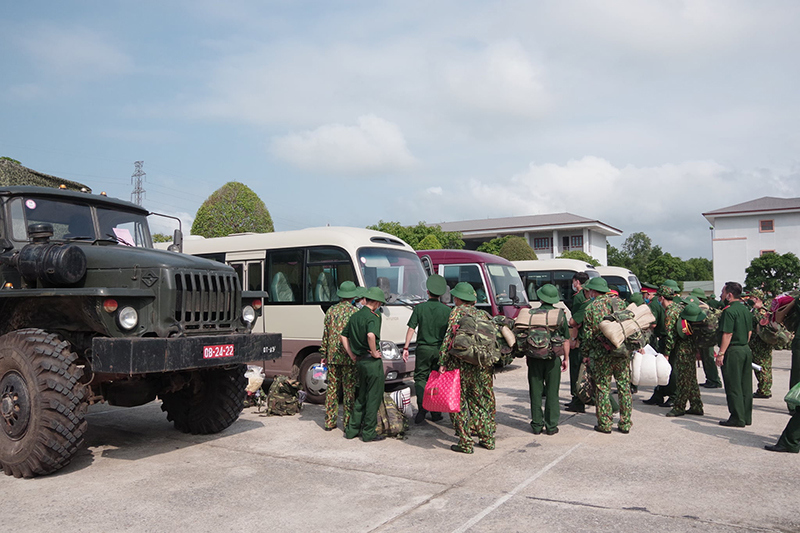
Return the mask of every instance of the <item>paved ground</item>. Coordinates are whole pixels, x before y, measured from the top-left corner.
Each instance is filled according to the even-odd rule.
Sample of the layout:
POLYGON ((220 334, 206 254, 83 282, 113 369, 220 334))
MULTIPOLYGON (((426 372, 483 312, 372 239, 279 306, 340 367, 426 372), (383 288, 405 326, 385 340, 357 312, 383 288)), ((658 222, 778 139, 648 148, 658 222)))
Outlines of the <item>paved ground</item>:
MULTIPOLYGON (((594 411, 581 415, 562 413, 559 435, 535 436, 529 431, 529 404, 524 363, 513 365, 497 376, 498 422, 497 449, 491 452, 478 447, 471 457, 449 451, 455 441, 449 421, 412 426, 408 439, 368 443, 343 440, 341 431, 322 431, 322 407, 311 405, 296 417, 261 417, 250 409, 225 433, 208 437, 187 436, 174 431, 156 403, 129 410, 96 405, 90 411, 86 446, 69 466, 55 475, 29 480, 0 477, 2 531, 170 532, 241 531, 577 531, 782 531, 800 531, 799 455, 766 452, 762 445, 775 442, 788 419, 782 399, 788 388, 789 352, 776 353, 774 397, 756 401, 753 425, 745 429, 719 427, 718 421, 727 417, 723 390, 703 391, 707 416, 665 419, 666 409, 642 405, 650 390, 636 394, 631 435, 594 433, 594 411)), ((562 400, 568 399, 568 384, 562 381, 562 400)))

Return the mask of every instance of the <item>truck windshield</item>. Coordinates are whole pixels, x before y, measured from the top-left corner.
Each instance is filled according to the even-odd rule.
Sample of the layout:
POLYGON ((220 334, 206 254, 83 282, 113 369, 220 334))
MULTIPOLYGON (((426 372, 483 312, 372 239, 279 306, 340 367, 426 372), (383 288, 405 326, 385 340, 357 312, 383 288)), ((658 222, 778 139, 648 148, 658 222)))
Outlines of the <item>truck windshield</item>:
POLYGON ((358 261, 366 287, 379 286, 386 295, 387 305, 401 305, 421 302, 427 300, 426 281, 427 277, 423 269, 419 258, 415 253, 401 250, 396 250, 385 248, 370 247, 358 249, 358 261))
POLYGON ((496 264, 486 264, 490 276, 493 289, 495 293, 497 305, 512 305, 515 303, 511 298, 509 294, 509 287, 512 285, 516 286, 517 304, 524 305, 528 303, 527 296, 523 284, 515 267, 506 265, 496 264))

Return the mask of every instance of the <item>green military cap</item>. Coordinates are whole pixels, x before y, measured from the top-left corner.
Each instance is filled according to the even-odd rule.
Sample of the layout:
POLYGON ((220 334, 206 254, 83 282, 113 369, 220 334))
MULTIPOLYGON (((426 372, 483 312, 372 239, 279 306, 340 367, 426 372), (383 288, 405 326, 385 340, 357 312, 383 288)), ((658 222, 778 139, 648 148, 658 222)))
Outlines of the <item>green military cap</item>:
POLYGON ((698 287, 696 287, 691 291, 690 296, 694 297, 701 300, 705 300, 707 297, 705 293, 705 291, 698 287))
POLYGON ((635 293, 631 295, 630 300, 633 303, 637 305, 643 305, 644 303, 644 299, 641 293, 635 293))
POLYGON ((706 318, 706 314, 702 311, 698 305, 694 303, 689 303, 683 310, 680 315, 680 318, 686 320, 690 322, 701 322, 706 318))
POLYGON ((591 290, 602 293, 609 293, 609 288, 607 282, 604 278, 600 277, 593 277, 585 284, 582 286, 586 289, 591 290))
POLYGON ((651 290, 654 291, 658 289, 658 287, 657 285, 645 282, 643 282, 642 285, 643 287, 651 290))
POLYGON ((358 286, 356 289, 355 293, 355 297, 360 299, 366 297, 367 293, 367 288, 365 287, 358 286))
POLYGON ((689 304, 694 304, 699 306, 701 302, 699 299, 694 296, 690 294, 690 295, 682 299, 682 302, 688 305, 689 304))
POLYGON ((548 283, 539 288, 536 293, 540 300, 543 302, 553 305, 560 301, 558 290, 554 285, 548 283))
POLYGON ((370 287, 366 292, 365 297, 369 300, 376 301, 382 303, 386 303, 385 295, 382 289, 378 287, 370 287))
POLYGON ((358 294, 357 287, 353 281, 348 280, 341 283, 339 288, 337 292, 337 297, 342 299, 346 299, 355 298, 358 294))
POLYGON ((476 291, 469 283, 465 282, 459 282, 451 291, 451 296, 458 298, 463 301, 468 302, 472 302, 476 301, 477 297, 476 291))
POLYGON ((673 289, 674 292, 680 292, 680 288, 676 281, 669 279, 668 279, 663 282, 663 285, 665 285, 673 289))
POLYGON ((447 285, 446 281, 444 277, 438 274, 433 274, 427 278, 426 286, 427 290, 432 294, 436 296, 440 296, 444 294, 447 289, 447 285))
POLYGON ((671 287, 663 283, 657 290, 657 296, 663 297, 670 300, 674 299, 676 291, 671 287))

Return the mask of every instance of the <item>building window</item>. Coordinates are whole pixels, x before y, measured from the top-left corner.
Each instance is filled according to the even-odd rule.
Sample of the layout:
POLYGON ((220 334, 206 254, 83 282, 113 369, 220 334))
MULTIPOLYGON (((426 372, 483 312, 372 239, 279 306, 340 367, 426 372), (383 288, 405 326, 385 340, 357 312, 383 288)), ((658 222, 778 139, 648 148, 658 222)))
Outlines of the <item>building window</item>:
POLYGON ((551 250, 551 241, 550 237, 542 237, 540 238, 534 238, 533 247, 536 250, 551 250))
POLYGON ((583 237, 584 236, 581 235, 577 236, 571 236, 570 239, 570 248, 573 249, 582 249, 583 247, 583 237))
POLYGON ((762 256, 769 253, 775 253, 775 250, 761 250, 760 253, 761 257, 762 256))
POLYGON ((774 232, 774 220, 770 219, 766 219, 768 220, 760 220, 759 222, 759 226, 760 232, 774 232))

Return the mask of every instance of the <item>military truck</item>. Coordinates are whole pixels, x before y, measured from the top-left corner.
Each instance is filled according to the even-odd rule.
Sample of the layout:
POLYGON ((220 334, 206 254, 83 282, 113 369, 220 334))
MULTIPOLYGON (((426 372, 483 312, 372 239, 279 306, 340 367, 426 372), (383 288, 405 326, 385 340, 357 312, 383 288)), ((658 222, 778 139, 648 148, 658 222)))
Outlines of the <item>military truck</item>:
MULTIPOLYGON (((224 430, 240 416, 245 395, 245 362, 275 358, 281 354, 280 334, 250 333, 265 294, 242 291, 240 280, 232 267, 191 256, 153 248, 147 217, 152 214, 136 204, 95 194, 46 187, 0 186, 0 455, 0 465, 7 475, 30 477, 51 473, 65 466, 81 446, 87 427, 85 416, 89 405, 103 401, 115 406, 138 406, 159 398, 168 418, 180 432, 209 435, 224 430)), ((180 249, 181 231, 176 229, 173 249, 180 249)))

